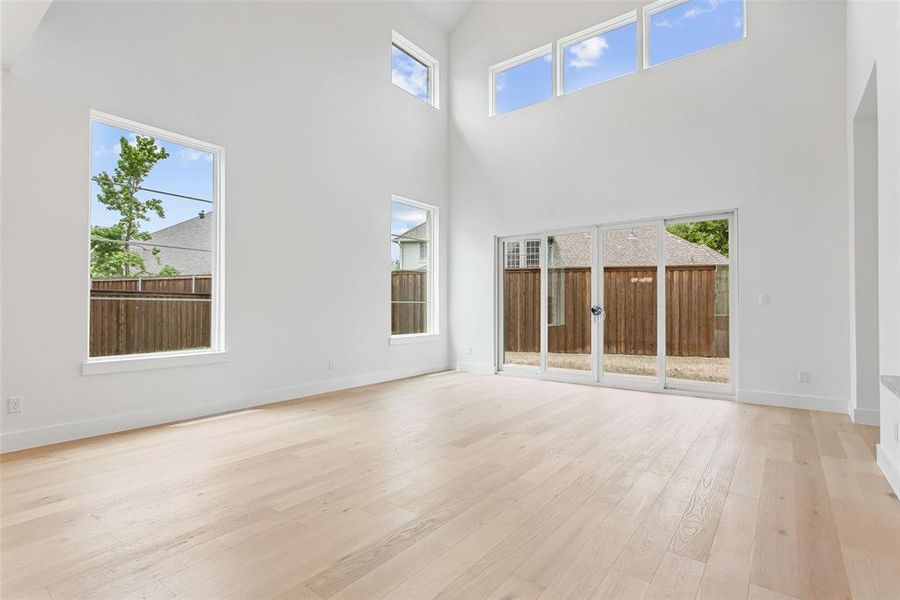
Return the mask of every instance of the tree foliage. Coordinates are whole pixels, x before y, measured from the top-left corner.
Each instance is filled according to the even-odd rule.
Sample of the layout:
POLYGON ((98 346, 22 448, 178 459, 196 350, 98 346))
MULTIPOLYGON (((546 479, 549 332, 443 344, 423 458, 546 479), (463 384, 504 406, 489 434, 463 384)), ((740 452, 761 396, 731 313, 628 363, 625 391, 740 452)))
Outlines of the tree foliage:
POLYGON ((727 218, 718 220, 699 221, 666 226, 667 231, 693 243, 709 247, 727 257, 729 253, 728 239, 729 235, 727 218))
MULTIPOLYGON (((165 218, 165 211, 161 200, 152 197, 145 200, 138 198, 137 194, 142 183, 157 163, 169 157, 169 153, 156 143, 154 137, 136 136, 135 141, 130 143, 125 137, 120 137, 119 158, 113 174, 102 172, 94 178, 100 190, 96 199, 109 210, 119 214, 118 222, 110 226, 93 226, 91 233, 91 277, 124 277, 149 274, 142 254, 133 249, 133 243, 151 240, 151 234, 141 229, 145 221, 149 221, 153 214, 165 218)), ((178 275, 178 270, 166 264, 159 271, 159 275, 178 275)), ((160 265, 159 248, 153 248, 149 253, 160 265)))

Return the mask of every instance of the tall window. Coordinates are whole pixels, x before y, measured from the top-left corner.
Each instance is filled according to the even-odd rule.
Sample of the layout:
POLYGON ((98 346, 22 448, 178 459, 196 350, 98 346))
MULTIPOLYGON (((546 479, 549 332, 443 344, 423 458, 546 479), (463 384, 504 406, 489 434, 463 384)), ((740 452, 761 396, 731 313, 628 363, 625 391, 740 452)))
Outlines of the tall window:
POLYGON ((552 45, 548 44, 493 66, 489 70, 491 83, 490 106, 490 114, 495 115, 507 112, 549 99, 553 95, 552 62, 552 45))
POLYGON ((560 63, 558 70, 559 82, 559 93, 564 94, 636 72, 637 68, 637 33, 636 12, 632 12, 559 40, 558 44, 560 63))
POLYGON ((391 332, 393 336, 405 336, 437 333, 435 314, 436 283, 435 268, 436 229, 437 208, 395 196, 391 200, 391 332))
POLYGON ((89 357, 98 357, 220 349, 223 343, 220 318, 219 251, 221 208, 221 165, 223 150, 216 146, 101 113, 92 113, 91 132, 90 320, 89 357))
POLYGON ((392 34, 391 63, 391 80, 397 86, 436 108, 439 108, 439 64, 437 60, 395 31, 392 34))
POLYGON ((645 67, 650 67, 740 39, 746 36, 745 0, 660 0, 644 7, 645 53, 645 67))

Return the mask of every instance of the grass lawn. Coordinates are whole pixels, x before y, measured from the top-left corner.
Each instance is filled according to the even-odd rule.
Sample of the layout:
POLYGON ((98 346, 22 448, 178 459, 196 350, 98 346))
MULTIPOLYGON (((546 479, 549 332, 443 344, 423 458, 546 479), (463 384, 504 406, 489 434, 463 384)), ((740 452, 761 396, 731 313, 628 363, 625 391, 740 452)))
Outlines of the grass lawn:
MULTIPOLYGON (((729 382, 729 358, 685 357, 667 357, 666 361, 668 378, 710 382, 729 382)), ((656 356, 605 354, 604 359, 604 370, 608 373, 643 375, 656 375, 656 356)), ((548 366, 552 368, 561 368, 583 370, 590 370, 590 354, 574 354, 552 353, 548 357, 548 366)), ((531 365, 536 366, 540 364, 540 353, 518 352, 506 352, 504 361, 509 364, 531 365)))

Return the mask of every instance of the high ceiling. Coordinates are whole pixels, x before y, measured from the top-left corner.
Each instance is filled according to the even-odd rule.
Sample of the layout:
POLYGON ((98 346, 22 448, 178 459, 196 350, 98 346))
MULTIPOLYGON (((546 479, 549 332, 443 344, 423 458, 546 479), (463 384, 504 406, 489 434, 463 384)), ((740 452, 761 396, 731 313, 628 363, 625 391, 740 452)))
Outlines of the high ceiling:
POLYGON ((474 2, 474 0, 416 0, 410 3, 436 26, 446 33, 449 33, 458 23, 474 2))

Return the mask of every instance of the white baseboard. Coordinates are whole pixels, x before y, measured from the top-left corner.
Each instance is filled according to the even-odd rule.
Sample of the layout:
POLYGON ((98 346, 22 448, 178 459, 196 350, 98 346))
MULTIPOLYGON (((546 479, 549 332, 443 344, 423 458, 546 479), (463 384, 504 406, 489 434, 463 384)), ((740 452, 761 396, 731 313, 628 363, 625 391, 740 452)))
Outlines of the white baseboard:
POLYGON ((388 370, 314 382, 263 391, 248 395, 228 397, 181 406, 166 407, 158 410, 144 410, 106 417, 70 422, 25 430, 6 432, 0 435, 0 451, 5 452, 30 448, 156 425, 215 415, 308 396, 452 369, 448 364, 432 364, 413 368, 388 370))
POLYGON ((864 408, 857 408, 852 411, 851 416, 854 423, 858 424, 880 426, 880 411, 876 409, 864 408))
POLYGON ((889 455, 880 443, 876 447, 876 463, 882 471, 894 492, 894 493, 900 499, 900 467, 889 455))
POLYGON ((493 364, 474 363, 461 361, 457 363, 457 370, 469 373, 489 375, 495 374, 497 372, 493 364))
POLYGON ((848 400, 844 399, 813 396, 805 396, 740 389, 737 393, 736 397, 739 402, 744 402, 788 408, 804 409, 848 414, 848 400))

